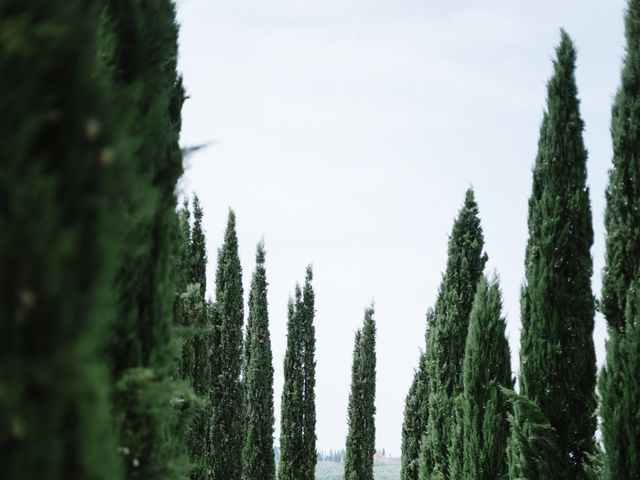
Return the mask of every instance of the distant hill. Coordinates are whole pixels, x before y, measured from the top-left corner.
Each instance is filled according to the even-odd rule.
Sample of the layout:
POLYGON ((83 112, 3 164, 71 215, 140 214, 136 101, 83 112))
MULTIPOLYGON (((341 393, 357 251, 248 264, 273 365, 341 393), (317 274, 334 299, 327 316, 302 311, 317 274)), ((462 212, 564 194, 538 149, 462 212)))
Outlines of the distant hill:
MULTIPOLYGON (((344 480, 344 463, 322 461, 317 463, 316 472, 316 480, 344 480)), ((376 463, 374 466, 374 480, 400 480, 400 464, 376 463)))

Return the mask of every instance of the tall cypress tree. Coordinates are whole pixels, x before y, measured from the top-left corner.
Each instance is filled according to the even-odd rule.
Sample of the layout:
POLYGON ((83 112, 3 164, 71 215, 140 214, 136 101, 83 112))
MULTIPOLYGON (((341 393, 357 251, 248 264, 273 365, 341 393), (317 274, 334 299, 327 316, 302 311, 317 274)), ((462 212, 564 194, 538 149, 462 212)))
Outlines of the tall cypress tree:
POLYGON ((177 332, 181 338, 181 353, 178 370, 181 379, 191 381, 194 365, 192 342, 189 330, 191 319, 187 312, 186 300, 188 283, 188 276, 190 265, 190 254, 189 250, 191 237, 190 214, 188 200, 184 199, 182 206, 176 212, 174 249, 173 282, 175 288, 174 309, 174 323, 177 327, 177 332))
POLYGON ((606 193, 605 225, 606 229, 606 262, 603 279, 602 298, 602 309, 609 326, 606 362, 601 374, 599 387, 601 398, 602 437, 605 451, 604 478, 608 480, 619 479, 623 480, 638 478, 640 474, 640 421, 637 414, 637 400, 640 394, 640 322, 638 318, 637 287, 640 277, 640 214, 639 209, 640 199, 640 116, 640 0, 630 0, 625 17, 626 51, 621 77, 621 84, 614 101, 612 112, 613 166, 609 173, 609 183, 606 193))
POLYGON ((429 329, 426 352, 426 371, 428 395, 428 414, 427 427, 422 436, 419 472, 420 480, 448 478, 450 449, 452 440, 452 425, 450 412, 455 408, 455 400, 462 392, 462 368, 469 318, 478 282, 488 257, 483 253, 484 239, 473 192, 470 188, 466 193, 464 204, 454 224, 449 241, 447 266, 438 295, 434 312, 433 326, 429 329))
POLYGON ((242 273, 238 252, 238 241, 235 228, 236 224, 235 213, 230 209, 223 245, 218 252, 218 262, 216 274, 215 332, 213 346, 211 410, 210 437, 209 469, 213 480, 239 480, 241 475, 242 433, 242 394, 240 380, 242 361, 242 339, 244 315, 242 273))
POLYGON ((421 421, 421 416, 419 415, 420 407, 426 405, 427 398, 425 385, 422 380, 425 363, 425 355, 423 351, 420 356, 419 366, 415 373, 408 393, 405 402, 404 414, 402 432, 401 455, 401 480, 418 480, 419 447, 422 435, 425 427, 421 421))
MULTIPOLYGON (((206 293, 206 269, 207 261, 205 236, 202 225, 203 213, 198 196, 194 194, 193 200, 194 224, 189 245, 188 280, 196 298, 192 299, 198 307, 191 310, 191 319, 189 323, 193 328, 192 337, 189 345, 193 361, 193 367, 190 380, 195 393, 199 396, 202 401, 206 401, 209 393, 209 375, 208 370, 209 360, 206 336, 207 323, 207 317, 205 297, 206 293)), ((190 429, 189 438, 190 459, 194 467, 190 477, 194 480, 204 480, 206 476, 206 454, 208 450, 209 410, 205 408, 197 412, 190 429)))
POLYGON ((501 294, 497 279, 489 283, 483 276, 480 281, 471 313, 463 366, 462 424, 462 452, 463 464, 460 478, 467 480, 491 480, 504 478, 507 472, 506 448, 509 435, 509 427, 507 415, 508 401, 499 388, 512 388, 513 384, 511 372, 509 345, 505 336, 506 323, 501 313, 502 305, 501 294))
POLYGON ((287 344, 284 362, 284 381, 281 405, 280 454, 280 459, 278 469, 278 480, 297 480, 302 468, 303 411, 302 404, 304 396, 303 363, 301 343, 303 339, 303 323, 301 319, 301 313, 298 308, 301 302, 301 288, 296 284, 294 297, 289 299, 288 308, 287 344))
POLYGON ((103 17, 105 30, 101 72, 118 92, 121 107, 132 112, 131 118, 122 119, 130 146, 129 178, 122 182, 123 191, 111 198, 113 207, 119 213, 120 241, 127 246, 122 255, 117 281, 119 290, 117 322, 112 336, 110 355, 113 365, 115 413, 128 478, 183 478, 189 468, 186 444, 187 407, 193 399, 192 392, 183 384, 173 379, 176 353, 172 326, 172 301, 175 289, 171 277, 173 247, 171 231, 175 216, 176 200, 175 187, 182 170, 182 155, 178 142, 184 93, 176 71, 177 51, 177 29, 174 4, 169 0, 130 2, 123 0, 107 0, 103 17))
POLYGON ((580 115, 575 78, 576 51, 569 36, 562 30, 552 77, 548 83, 547 109, 542 120, 537 156, 533 174, 533 186, 529 204, 529 237, 525 260, 526 282, 522 290, 521 393, 536 403, 557 433, 560 452, 562 478, 573 479, 585 478, 585 466, 589 454, 594 451, 595 417, 595 382, 596 370, 593 340, 594 316, 594 299, 591 288, 592 262, 590 251, 593 241, 589 192, 586 182, 586 151, 582 140, 583 122, 580 115))
POLYGON ((362 382, 359 380, 362 373, 362 344, 361 346, 362 334, 361 329, 358 329, 355 334, 353 354, 352 356, 351 387, 348 406, 348 433, 346 442, 345 465, 345 480, 359 480, 363 476, 362 453, 362 446, 364 439, 363 418, 363 399, 362 382))
POLYGON ((316 368, 315 353, 315 346, 316 342, 314 321, 315 315, 315 296, 312 284, 313 275, 312 266, 307 266, 305 280, 302 295, 302 303, 299 307, 303 322, 303 384, 304 388, 303 407, 303 460, 301 480, 314 480, 317 460, 316 445, 316 417, 315 394, 315 372, 316 368))
POLYGON ((290 299, 288 309, 288 325, 287 346, 284 364, 284 382, 281 408, 280 461, 278 471, 278 480, 313 480, 315 476, 315 467, 317 460, 316 448, 315 375, 315 328, 313 324, 315 313, 315 297, 312 285, 313 272, 309 265, 306 271, 305 283, 302 289, 296 284, 294 298, 290 299))
POLYGON ((248 323, 251 329, 248 361, 245 380, 245 420, 246 420, 242 458, 242 480, 275 480, 275 463, 273 439, 274 429, 273 382, 273 368, 269 325, 264 243, 262 241, 257 245, 256 258, 256 268, 253 275, 249 300, 249 308, 248 323))
POLYGON ((373 457, 375 453, 375 386, 376 364, 375 341, 376 330, 373 306, 365 309, 365 317, 362 329, 356 332, 353 358, 351 391, 348 410, 349 428, 345 461, 345 480, 373 480, 373 457))
POLYGON ((96 37, 99 11, 98 2, 10 0, 0 4, 0 31, 4 32, 0 47, 0 96, 2 133, 0 144, 0 318, 0 477, 6 480, 33 478, 66 479, 74 478, 113 479, 121 478, 109 400, 109 376, 102 354, 104 337, 113 318, 111 285, 116 244, 114 218, 109 199, 116 189, 121 170, 115 161, 123 149, 109 92, 95 76, 96 37))
MULTIPOLYGON (((418 369, 415 373, 411 386, 406 398, 402 431, 401 456, 401 480, 418 480, 420 459, 421 444, 422 438, 426 430, 428 419, 428 397, 427 356, 424 350, 420 356, 418 369)), ((429 332, 434 320, 434 313, 431 308, 427 314, 427 327, 425 339, 429 337, 429 332)))

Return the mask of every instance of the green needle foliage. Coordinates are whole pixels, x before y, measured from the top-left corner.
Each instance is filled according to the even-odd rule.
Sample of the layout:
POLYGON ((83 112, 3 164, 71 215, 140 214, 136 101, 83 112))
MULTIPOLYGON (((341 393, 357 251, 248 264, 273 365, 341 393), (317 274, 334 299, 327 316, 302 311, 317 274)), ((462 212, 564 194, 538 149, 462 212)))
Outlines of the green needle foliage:
POLYGON ((218 263, 216 275, 216 296, 212 352, 213 358, 211 369, 212 390, 211 395, 210 451, 209 460, 210 479, 215 480, 239 480, 241 475, 241 460, 243 439, 242 430, 242 393, 240 379, 242 363, 242 338, 244 317, 242 273, 238 252, 238 244, 235 213, 230 209, 223 244, 218 253, 218 263))
POLYGON ((513 388, 511 370, 509 345, 505 336, 506 323, 501 313, 502 305, 501 294, 497 279, 489 282, 483 277, 479 282, 473 307, 471 313, 463 366, 463 386, 461 423, 462 443, 462 464, 461 475, 451 477, 466 480, 490 480, 506 478, 507 470, 506 448, 509 435, 509 425, 507 415, 508 401, 499 388, 513 388))
POLYGON ((282 397, 282 403, 280 443, 280 458, 278 473, 278 480, 313 480, 315 476, 315 467, 317 459, 315 425, 316 421, 315 404, 315 329, 313 323, 315 314, 312 268, 308 266, 303 290, 296 284, 294 297, 289 300, 288 311, 288 326, 287 345, 284 364, 284 383, 282 397))
POLYGON ((167 0, 132 2, 121 0, 107 0, 103 11, 101 73, 118 96, 117 107, 131 112, 131 118, 124 118, 122 124, 129 144, 131 160, 127 170, 128 176, 121 184, 122 191, 111 198, 112 206, 119 214, 120 243, 124 246, 116 282, 118 311, 109 351, 113 366, 115 422, 118 428, 127 478, 134 479, 152 478, 159 479, 183 478, 190 468, 186 448, 186 432, 195 398, 188 386, 173 379, 178 354, 173 329, 173 303, 175 288, 172 279, 176 200, 175 187, 182 170, 182 155, 178 142, 181 123, 180 111, 185 96, 176 70, 178 32, 173 1, 167 0))
POLYGON ((314 323, 315 311, 315 296, 312 284, 313 276, 312 267, 308 266, 306 270, 305 282, 303 288, 302 303, 299 308, 304 322, 303 336, 303 374, 304 386, 303 409, 303 460, 300 480, 314 480, 317 460, 316 442, 317 438, 316 432, 315 379, 316 364, 315 357, 315 348, 316 344, 314 323))
POLYGON ((606 480, 628 480, 640 478, 640 418, 638 414, 638 400, 640 396, 640 328, 637 285, 640 280, 640 195, 640 148, 640 0, 629 0, 625 21, 627 46, 621 77, 621 84, 613 105, 611 130, 613 139, 613 167, 610 171, 606 197, 605 223, 606 231, 606 265, 604 271, 602 294, 602 308, 609 326, 609 338, 607 342, 607 359, 600 378, 599 388, 601 399, 602 437, 605 451, 604 476, 606 480))
POLYGON ((0 475, 3 480, 34 479, 116 479, 122 477, 110 410, 108 368, 101 353, 105 346, 103 342, 114 315, 111 288, 115 255, 119 253, 114 237, 115 217, 109 201, 120 175, 121 141, 109 93, 95 78, 96 37, 99 23, 98 2, 11 0, 0 3, 0 85, 1 89, 0 190, 0 475))
POLYGON ((535 402, 508 389, 502 389, 503 394, 509 399, 513 406, 513 413, 508 415, 511 428, 511 436, 509 440, 508 447, 509 479, 514 480, 565 480, 566 478, 562 472, 562 465, 564 461, 561 457, 561 452, 558 446, 558 437, 555 430, 548 421, 535 402))
POLYGON ((560 472, 563 479, 584 479, 588 456, 594 452, 595 416, 596 403, 595 394, 596 368, 593 340, 594 316, 594 299, 591 288, 592 262, 590 251, 593 241, 589 192, 586 183, 586 151, 582 140, 583 122, 580 116, 575 79, 576 51, 569 36, 562 30, 552 77, 548 83, 547 109, 542 120, 537 156, 533 174, 533 186, 529 204, 529 236, 525 262, 526 282, 522 290, 521 393, 535 403, 557 432, 561 459, 560 472))
MULTIPOLYGON (((191 337, 186 346, 189 354, 193 360, 193 367, 190 372, 190 381, 195 393, 204 403, 208 398, 210 385, 208 368, 209 360, 206 332, 208 322, 205 299, 207 258, 204 232, 202 227, 203 211, 197 195, 193 197, 194 223, 189 242, 186 249, 188 254, 187 261, 188 270, 187 274, 189 294, 184 298, 190 300, 191 308, 185 313, 188 318, 186 324, 192 327, 191 337)), ((208 448, 209 413, 207 409, 200 409, 195 416, 189 432, 189 446, 190 456, 193 467, 191 474, 192 480, 204 480, 206 476, 206 455, 208 448)))
POLYGON ((601 374, 599 386, 602 398, 600 409, 602 420, 602 434, 606 454, 604 464, 604 479, 609 480, 634 480, 640 477, 640 417, 638 413, 638 401, 640 394, 640 293, 634 282, 628 294, 628 305, 625 315, 626 321, 624 334, 614 329, 610 329, 610 337, 607 342, 607 360, 601 374))
POLYGON ((462 365, 470 314, 478 284, 488 257, 483 253, 484 239, 473 192, 470 188, 466 193, 464 204, 454 224, 449 241, 447 267, 440 288, 433 315, 433 326, 428 329, 426 356, 426 378, 428 393, 428 411, 427 428, 423 433, 420 447, 419 476, 420 480, 448 478, 450 449, 452 441, 452 411, 455 406, 455 400, 462 392, 462 365))
POLYGON ((421 438, 426 426, 425 418, 420 412, 427 413, 426 407, 428 396, 428 392, 426 388, 426 383, 423 381, 426 361, 426 355, 421 352, 418 370, 415 371, 413 380, 405 401, 405 407, 402 431, 401 458, 401 480, 418 480, 418 470, 421 438))
POLYGON ((244 389, 245 401, 245 426, 242 459, 242 480, 275 480, 275 462, 273 438, 274 432, 273 377, 272 353, 269 326, 264 242, 260 241, 257 247, 256 256, 256 268, 253 275, 249 299, 249 308, 248 323, 250 343, 248 347, 248 357, 244 389))
POLYGON ((640 49, 640 2, 636 0, 629 0, 625 21, 626 41, 626 53, 621 74, 621 83, 613 104, 611 129, 613 145, 613 166, 609 173, 609 182, 606 192, 605 226, 607 234, 606 239, 606 264, 603 272, 602 309, 609 325, 619 331, 623 331, 626 324, 625 313, 627 302, 626 296, 632 281, 638 280, 640 273, 640 262, 633 260, 640 258, 640 167, 640 159, 638 155, 640 140, 640 49))
POLYGON ((373 457, 375 453, 375 405, 376 363, 375 342, 376 330, 373 306, 366 309, 363 329, 356 332, 353 356, 351 392, 349 399, 348 415, 349 429, 347 438, 345 464, 345 480, 373 480, 373 457))

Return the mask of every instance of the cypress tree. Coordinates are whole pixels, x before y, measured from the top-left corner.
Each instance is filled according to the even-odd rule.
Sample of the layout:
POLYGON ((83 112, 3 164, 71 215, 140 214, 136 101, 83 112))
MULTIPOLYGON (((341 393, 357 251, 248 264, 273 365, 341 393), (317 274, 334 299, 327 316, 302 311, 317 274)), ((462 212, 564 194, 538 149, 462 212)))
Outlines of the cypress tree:
POLYGON ((509 434, 509 427, 507 415, 508 401, 499 388, 512 388, 513 384, 511 373, 509 345, 505 336, 506 323, 501 313, 502 305, 501 294, 497 279, 489 283, 483 276, 479 283, 470 317, 463 367, 463 386, 461 423, 462 427, 462 471, 460 476, 452 477, 467 480, 490 480, 504 478, 507 473, 506 447, 509 434))
POLYGON ((0 31, 4 32, 0 48, 1 124, 0 156, 0 346, 0 477, 5 480, 32 478, 65 479, 75 478, 118 479, 121 473, 111 415, 108 370, 102 355, 104 337, 113 317, 111 284, 116 244, 113 234, 115 221, 109 201, 121 172, 116 162, 123 147, 110 92, 95 76, 96 38, 99 22, 99 2, 8 0, 0 4, 0 31))
POLYGON ((539 406, 541 412, 557 432, 561 460, 560 471, 563 479, 584 479, 588 455, 594 451, 595 415, 595 357, 593 341, 594 313, 594 299, 591 289, 592 261, 590 251, 593 241, 589 193, 586 183, 586 151, 582 140, 583 122, 580 116, 574 72, 576 56, 573 44, 566 32, 562 31, 560 44, 557 48, 553 75, 548 83, 547 109, 542 120, 537 156, 533 174, 533 186, 529 204, 529 236, 525 262, 526 282, 522 290, 521 393, 539 406))
POLYGON ((345 480, 359 480, 363 474, 362 455, 361 450, 364 438, 363 419, 363 399, 362 382, 359 380, 362 373, 362 348, 361 344, 362 336, 362 331, 358 329, 355 335, 351 375, 352 379, 348 407, 348 433, 346 443, 345 466, 345 480))
POLYGON ((210 438, 209 470, 212 480, 240 480, 242 463, 241 459, 243 438, 241 421, 242 397, 240 378, 242 363, 242 339, 244 315, 242 273, 238 252, 238 241, 235 228, 236 222, 235 213, 230 209, 223 245, 218 252, 218 262, 216 274, 216 295, 214 325, 212 374, 210 438))
MULTIPOLYGON (((194 362, 190 380, 195 393, 199 396, 202 401, 206 401, 209 393, 208 374, 209 359, 206 339, 207 317, 205 298, 206 292, 206 269, 207 261, 205 236, 202 226, 203 212, 198 196, 193 196, 194 223, 189 246, 189 264, 188 280, 195 296, 194 301, 197 307, 191 311, 191 319, 190 324, 194 329, 189 345, 194 362)), ((204 480, 206 476, 206 455, 208 443, 209 413, 206 409, 202 409, 195 414, 189 435, 189 445, 191 461, 194 467, 190 475, 193 480, 204 480)))
POLYGON ((189 331, 191 316, 187 314, 186 299, 191 297, 187 294, 190 259, 189 245, 191 236, 190 215, 188 200, 184 199, 182 207, 176 213, 175 229, 173 281, 175 288, 174 311, 174 323, 177 327, 177 332, 182 339, 180 361, 178 367, 179 377, 190 382, 193 373, 194 363, 192 341, 189 331))
POLYGON ((606 263, 603 273, 603 281, 601 305, 609 326, 613 329, 623 331, 626 324, 625 313, 627 305, 627 293, 632 282, 638 280, 640 273, 640 263, 631 259, 640 258, 640 233, 638 229, 640 222, 640 174, 640 162, 637 154, 640 143, 640 126, 637 121, 640 116, 640 106, 638 99, 640 92, 640 2, 636 0, 629 0, 625 18, 626 50, 621 76, 621 83, 613 103, 611 129, 613 149, 613 165, 609 173, 609 182, 606 192, 605 226, 607 234, 606 239, 606 263))
POLYGON ((315 378, 316 363, 315 358, 315 329, 314 325, 315 309, 315 296, 312 284, 313 275, 311 266, 307 266, 302 296, 302 303, 299 307, 303 322, 303 384, 304 388, 303 407, 303 463, 301 480, 314 480, 317 460, 316 449, 316 433, 315 378))
POLYGON ((356 332, 353 357, 351 393, 349 400, 348 414, 349 428, 345 460, 345 480, 373 480, 373 458, 375 451, 375 382, 376 367, 375 340, 376 331, 373 306, 365 309, 365 317, 362 329, 356 332))
POLYGON ((422 422, 419 412, 421 407, 426 405, 427 394, 426 387, 422 379, 424 375, 425 361, 425 355, 423 351, 420 356, 419 366, 415 373, 408 393, 405 402, 405 406, 402 431, 401 456, 401 480, 418 480, 418 467, 421 437, 423 433, 425 426, 422 422))
POLYGON ((113 332, 109 351, 113 367, 115 415, 128 478, 183 479, 190 467, 186 447, 186 431, 195 399, 187 384, 174 380, 177 352, 172 319, 172 305, 175 289, 171 276, 174 238, 171 233, 175 219, 176 200, 175 187, 182 170, 182 155, 178 142, 184 93, 176 70, 177 52, 177 30, 174 3, 169 0, 130 2, 123 0, 107 0, 103 17, 103 54, 101 58, 101 73, 118 93, 118 106, 132 113, 121 121, 130 146, 128 176, 122 183, 123 190, 111 199, 114 210, 118 212, 120 241, 125 245, 118 273, 117 321, 113 332))
POLYGON ((607 480, 634 480, 640 476, 640 418, 638 414, 638 401, 640 394, 640 292, 633 281, 627 296, 628 300, 625 315, 626 321, 623 333, 611 328, 606 347, 607 357, 600 379, 601 402, 600 411, 602 419, 602 434, 605 451, 603 478, 607 480))
POLYGON ((281 405, 280 458, 278 469, 278 480, 297 480, 302 468, 302 457, 303 415, 302 403, 304 396, 303 365, 302 350, 301 346, 303 338, 303 323, 301 319, 301 313, 298 308, 301 302, 301 288, 296 284, 294 297, 289 299, 288 306, 287 345, 284 362, 284 381, 281 405))
MULTIPOLYGON (((428 386, 427 357, 426 352, 421 352, 418 370, 414 373, 414 377, 408 394, 406 398, 402 432, 401 455, 401 480, 418 480, 422 437, 425 433, 428 421, 428 386)), ((427 327, 425 341, 429 336, 429 332, 434 320, 434 312, 431 308, 427 314, 427 327)))
POLYGON ((456 399, 462 392, 462 366, 469 319, 477 285, 488 257, 483 252, 484 241, 473 190, 469 189, 466 193, 464 205, 461 209, 455 222, 449 239, 447 267, 439 291, 433 315, 433 326, 429 329, 426 352, 426 378, 428 393, 428 411, 427 428, 423 433, 420 448, 419 476, 421 480, 448 478, 452 425, 450 412, 454 409, 456 399))
POLYGON ((242 480, 275 480, 275 463, 273 439, 274 430, 273 375, 272 356, 269 326, 264 242, 260 241, 257 247, 256 256, 256 268, 253 275, 249 300, 249 308, 248 323, 251 331, 247 369, 245 380, 245 431, 242 458, 242 480))
POLYGON ((315 466, 317 461, 315 424, 316 420, 315 407, 315 329, 313 323, 315 312, 314 301, 315 297, 312 285, 313 271, 309 265, 306 271, 305 283, 303 289, 296 285, 294 297, 288 301, 288 326, 287 345, 284 364, 284 383, 282 397, 282 404, 280 446, 280 461, 278 471, 278 480, 313 480, 315 476, 315 466))
POLYGON ((614 155, 606 195, 605 225, 606 229, 606 261, 603 278, 602 299, 602 309, 609 325, 609 336, 606 347, 607 357, 600 379, 599 388, 601 399, 602 437, 605 451, 604 476, 606 480, 640 478, 640 419, 637 414, 637 400, 640 396, 640 330, 638 317, 637 286, 640 279, 640 213, 638 209, 640 202, 640 159, 638 155, 640 142, 640 0, 629 0, 625 19, 626 53, 621 74, 621 83, 613 104, 611 129, 614 155))

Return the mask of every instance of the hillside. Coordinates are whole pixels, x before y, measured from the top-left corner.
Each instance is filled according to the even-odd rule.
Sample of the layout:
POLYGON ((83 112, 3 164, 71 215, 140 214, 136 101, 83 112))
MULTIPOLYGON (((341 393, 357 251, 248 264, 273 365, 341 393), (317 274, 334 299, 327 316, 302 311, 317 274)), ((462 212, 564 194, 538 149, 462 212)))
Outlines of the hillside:
MULTIPOLYGON (((343 480, 344 476, 344 464, 340 463, 323 461, 317 463, 316 472, 316 480, 343 480)), ((400 464, 390 464, 376 463, 374 466, 374 480, 400 480, 400 464)))

